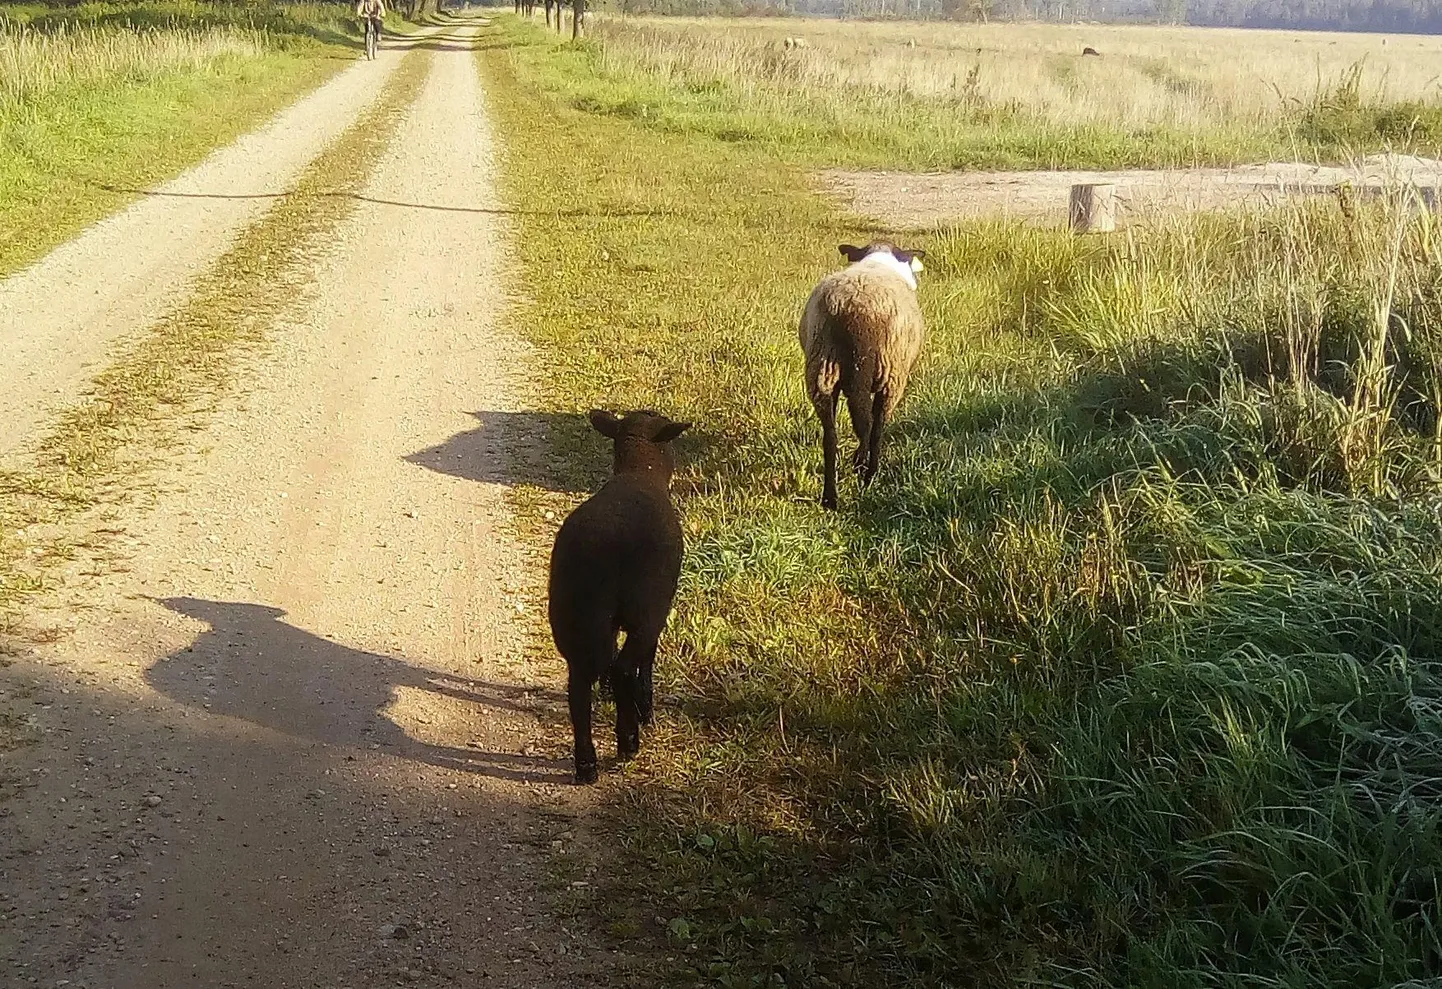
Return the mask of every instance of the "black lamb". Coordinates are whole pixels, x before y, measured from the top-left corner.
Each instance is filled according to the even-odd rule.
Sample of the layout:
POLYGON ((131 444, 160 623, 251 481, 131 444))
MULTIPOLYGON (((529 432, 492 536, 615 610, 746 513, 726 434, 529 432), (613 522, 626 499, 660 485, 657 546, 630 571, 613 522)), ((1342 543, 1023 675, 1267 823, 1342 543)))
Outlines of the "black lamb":
POLYGON ((595 783, 598 773, 591 721, 592 690, 599 679, 610 683, 617 710, 617 755, 624 760, 639 752, 640 724, 651 724, 653 712, 653 670, 658 641, 669 615, 681 569, 684 536, 668 488, 675 464, 668 444, 690 426, 645 409, 620 418, 600 410, 589 415, 593 428, 614 441, 613 475, 602 488, 570 514, 560 528, 553 547, 549 580, 549 618, 555 645, 567 662, 569 711, 574 734, 575 777, 578 783, 595 783), (625 634, 624 645, 617 651, 618 632, 625 634))

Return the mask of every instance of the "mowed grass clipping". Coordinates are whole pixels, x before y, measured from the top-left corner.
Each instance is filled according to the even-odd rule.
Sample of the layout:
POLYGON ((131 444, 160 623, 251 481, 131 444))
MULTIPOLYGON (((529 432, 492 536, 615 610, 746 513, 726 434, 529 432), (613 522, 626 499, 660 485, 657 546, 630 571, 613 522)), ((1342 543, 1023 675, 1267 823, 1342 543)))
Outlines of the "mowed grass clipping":
POLYGON ((246 131, 347 65, 356 52, 342 45, 341 17, 328 21, 307 6, 252 19, 227 8, 176 4, 91 5, 40 15, 30 8, 17 8, 13 19, 0 4, 0 235, 0 277, 29 263, 91 222, 128 204, 140 190, 170 177, 246 131))
POLYGON ((1442 969, 1442 521, 1442 254, 1435 217, 1399 203, 1316 202, 1287 212, 1185 218, 1111 239, 981 223, 930 238, 921 295, 931 335, 878 482, 864 495, 844 485, 840 514, 819 511, 819 430, 804 398, 794 324, 814 278, 838 265, 835 244, 869 236, 824 212, 793 168, 754 148, 580 111, 549 95, 586 85, 595 55, 503 23, 484 59, 530 302, 517 318, 544 353, 558 448, 576 459, 575 481, 593 487, 605 471, 605 441, 586 432, 583 409, 651 407, 697 424, 682 442, 676 487, 689 540, 683 584, 658 671, 662 718, 615 794, 623 813, 623 862, 604 870, 595 902, 617 937, 665 941, 693 984, 718 986, 1247 987, 1424 985, 1442 969))

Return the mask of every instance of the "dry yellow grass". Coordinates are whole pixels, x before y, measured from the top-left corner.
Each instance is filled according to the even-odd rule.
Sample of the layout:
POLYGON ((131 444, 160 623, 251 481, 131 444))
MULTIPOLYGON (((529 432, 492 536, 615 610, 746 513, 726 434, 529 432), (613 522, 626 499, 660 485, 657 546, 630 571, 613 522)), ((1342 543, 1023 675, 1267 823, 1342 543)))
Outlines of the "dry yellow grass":
POLYGON ((0 22, 0 104, 21 102, 69 86, 108 82, 121 78, 146 79, 162 72, 199 68, 224 56, 258 57, 266 51, 264 32, 250 28, 229 26, 200 28, 136 29, 127 27, 67 26, 44 32, 0 22))
POLYGON ((804 91, 818 99, 844 99, 858 91, 956 100, 1019 112, 1059 125, 1100 125, 1129 129, 1164 127, 1186 132, 1250 129, 1280 121, 1290 108, 1337 87, 1351 67, 1360 64, 1362 98, 1370 102, 1442 99, 1442 37, 1391 36, 1183 27, 1018 24, 861 23, 823 20, 635 18, 599 17, 594 32, 605 41, 606 69, 621 74, 641 72, 685 85, 775 86, 804 91), (803 37, 808 47, 783 52, 781 42, 787 36, 803 37), (1080 55, 1087 45, 1102 52, 1100 59, 1080 55))

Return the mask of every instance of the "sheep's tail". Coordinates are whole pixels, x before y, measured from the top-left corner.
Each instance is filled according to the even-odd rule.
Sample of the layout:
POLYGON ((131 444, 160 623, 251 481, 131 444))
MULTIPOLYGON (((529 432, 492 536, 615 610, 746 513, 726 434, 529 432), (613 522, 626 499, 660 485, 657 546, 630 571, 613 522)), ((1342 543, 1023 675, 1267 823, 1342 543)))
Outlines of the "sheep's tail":
POLYGON ((838 383, 841 390, 848 395, 858 396, 870 394, 876 390, 880 371, 880 355, 874 346, 868 346, 868 341, 858 339, 855 315, 847 317, 838 314, 827 316, 825 329, 834 357, 834 388, 838 383))
POLYGON ((877 391, 880 374, 880 356, 874 351, 868 351, 854 356, 849 365, 844 363, 841 378, 842 390, 850 396, 868 396, 877 391))

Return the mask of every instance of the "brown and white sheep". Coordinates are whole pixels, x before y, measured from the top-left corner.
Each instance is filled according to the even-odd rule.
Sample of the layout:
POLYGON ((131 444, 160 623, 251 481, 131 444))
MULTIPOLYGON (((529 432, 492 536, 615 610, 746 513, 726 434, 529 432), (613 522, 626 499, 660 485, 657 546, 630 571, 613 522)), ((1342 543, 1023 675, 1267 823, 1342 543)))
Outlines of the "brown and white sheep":
POLYGON ((853 429, 860 444, 852 461, 864 488, 878 471, 884 427, 905 393, 908 377, 920 353, 924 336, 924 323, 916 294, 916 276, 922 269, 923 251, 907 251, 878 240, 863 248, 847 245, 838 248, 850 265, 821 279, 809 297, 800 323, 799 338, 805 357, 806 389, 822 425, 825 473, 822 505, 831 509, 837 506, 837 462, 836 406, 839 395, 845 395, 853 429))

